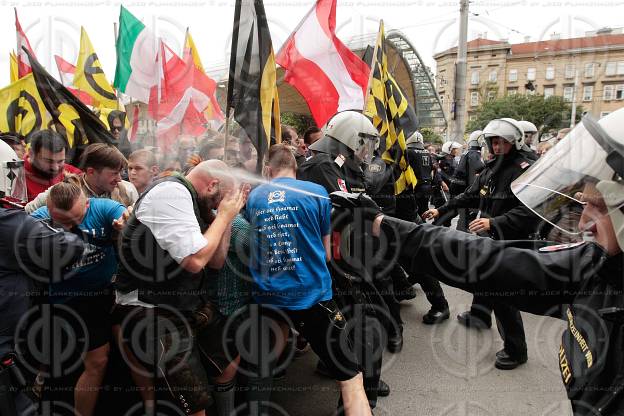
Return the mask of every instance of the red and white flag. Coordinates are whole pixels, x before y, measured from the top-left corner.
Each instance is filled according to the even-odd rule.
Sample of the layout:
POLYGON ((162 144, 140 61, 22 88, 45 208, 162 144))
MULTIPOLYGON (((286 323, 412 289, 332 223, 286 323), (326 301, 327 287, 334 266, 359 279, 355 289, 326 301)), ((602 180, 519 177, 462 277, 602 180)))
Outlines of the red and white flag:
POLYGON ((34 52, 31 47, 27 37, 21 26, 19 22, 16 8, 14 8, 15 14, 15 20, 17 40, 17 53, 18 73, 18 77, 21 78, 26 75, 32 71, 29 59, 23 48, 27 49, 29 53, 31 53, 33 57, 35 56, 34 52))
POLYGON ((73 85, 73 81, 76 69, 76 66, 68 62, 58 55, 54 55, 57 66, 59 72, 60 82, 66 87, 78 98, 87 105, 93 106, 93 100, 91 96, 84 92, 79 90, 75 89, 73 85))
POLYGON ((199 135, 205 132, 207 121, 203 113, 213 100, 216 88, 216 82, 203 73, 196 67, 191 59, 184 60, 177 55, 165 44, 161 41, 159 56, 161 71, 160 87, 152 87, 148 107, 151 115, 157 122, 157 135, 159 142, 164 148, 168 148, 179 135, 184 134, 199 135))
POLYGON ((370 70, 366 64, 337 38, 335 33, 336 21, 336 0, 319 0, 297 27, 276 56, 276 62, 285 69, 285 81, 292 85, 305 99, 318 126, 323 126, 336 112, 350 109, 363 110, 370 70))

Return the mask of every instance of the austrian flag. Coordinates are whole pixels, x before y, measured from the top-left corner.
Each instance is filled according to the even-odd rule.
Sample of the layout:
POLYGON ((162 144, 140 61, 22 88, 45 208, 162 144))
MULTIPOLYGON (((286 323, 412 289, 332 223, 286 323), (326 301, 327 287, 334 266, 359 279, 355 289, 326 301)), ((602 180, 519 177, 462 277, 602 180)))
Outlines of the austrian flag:
POLYGON ((318 126, 323 126, 329 118, 339 111, 348 110, 363 110, 370 70, 366 64, 337 38, 335 33, 336 21, 336 0, 319 0, 290 36, 276 57, 277 63, 285 69, 285 81, 292 85, 305 99, 318 126))

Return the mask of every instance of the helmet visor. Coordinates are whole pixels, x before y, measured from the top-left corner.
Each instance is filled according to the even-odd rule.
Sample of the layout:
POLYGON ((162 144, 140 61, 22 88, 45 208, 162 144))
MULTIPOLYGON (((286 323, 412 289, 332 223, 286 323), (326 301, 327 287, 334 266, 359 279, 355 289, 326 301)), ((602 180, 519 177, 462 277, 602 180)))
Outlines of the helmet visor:
POLYGON ((23 161, 19 160, 17 161, 8 161, 0 162, 0 194, 4 193, 3 198, 6 198, 14 202, 27 202, 27 192, 24 168, 23 161))
POLYGON ((358 146, 354 154, 364 163, 370 164, 374 156, 376 150, 379 144, 379 137, 375 135, 372 135, 364 133, 360 133, 358 139, 358 146))
POLYGON ((624 194, 618 197, 622 201, 617 201, 618 196, 605 196, 599 193, 596 186, 599 182, 613 180, 616 175, 614 170, 608 162, 611 146, 616 144, 593 119, 586 118, 561 141, 511 184, 511 189, 520 201, 549 224, 569 234, 581 234, 603 215, 608 215, 611 211, 624 205, 624 194), (600 209, 591 211, 600 214, 584 221, 582 230, 578 224, 587 203, 600 209), (614 203, 605 203, 605 198, 614 203))

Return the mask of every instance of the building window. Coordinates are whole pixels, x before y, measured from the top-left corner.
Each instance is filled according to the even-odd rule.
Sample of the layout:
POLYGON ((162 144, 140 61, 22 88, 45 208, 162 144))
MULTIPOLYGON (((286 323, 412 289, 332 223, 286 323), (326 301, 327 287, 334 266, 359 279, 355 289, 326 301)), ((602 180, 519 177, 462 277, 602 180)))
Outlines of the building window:
POLYGON ((574 92, 574 87, 566 87, 565 86, 563 95, 564 101, 569 102, 571 102, 573 98, 574 92))
POLYGON ((534 81, 536 78, 536 68, 528 68, 527 73, 527 80, 530 81, 534 81))
POLYGON ((555 88, 553 87, 545 87, 544 90, 544 98, 546 99, 554 95, 555 88))
POLYGON ((545 79, 547 80, 551 80, 555 79, 555 67, 551 65, 552 66, 547 66, 545 75, 545 79))
POLYGON ((508 96, 512 96, 517 94, 518 90, 517 88, 511 88, 507 90, 507 94, 508 96))
POLYGON ((608 76, 612 76, 616 75, 617 69, 617 62, 607 62, 605 69, 605 75, 608 76))
POLYGON ((471 91, 470 102, 471 106, 474 107, 478 106, 479 104, 479 93, 474 91, 472 93, 471 91))
POLYGON ((624 98, 624 84, 620 84, 615 86, 615 99, 618 100, 623 100, 624 98))
POLYGON ((606 111, 604 111, 600 113, 600 118, 602 118, 610 114, 610 112, 606 111))
POLYGON ((496 70, 492 70, 491 72, 490 70, 489 76, 488 78, 489 82, 497 82, 497 72, 496 70))
POLYGON ((487 100, 490 101, 496 98, 496 91, 492 90, 489 90, 487 94, 487 100))
POLYGON ((614 85, 605 85, 603 91, 603 99, 604 101, 608 101, 613 100, 614 96, 614 85))
POLYGON ((594 63, 586 63, 585 66, 584 71, 584 75, 587 79, 588 78, 594 77, 594 70, 595 66, 594 63))
POLYGON ((617 64, 617 75, 624 75, 624 61, 619 61, 617 64))
POLYGON ((518 70, 516 69, 511 69, 509 72, 509 81, 512 82, 516 82, 518 79, 518 70))
POLYGON ((588 102, 588 101, 592 101, 593 97, 593 86, 584 86, 583 91, 583 101, 588 102))
POLYGON ((566 64, 565 69, 565 78, 568 79, 573 79, 575 76, 575 65, 571 64, 566 64))
POLYGON ((471 74, 471 84, 474 85, 478 85, 479 83, 479 71, 477 70, 473 70, 471 74))
POLYGON ((475 121, 477 118, 477 116, 473 114, 474 115, 470 115, 469 117, 469 121, 475 121))

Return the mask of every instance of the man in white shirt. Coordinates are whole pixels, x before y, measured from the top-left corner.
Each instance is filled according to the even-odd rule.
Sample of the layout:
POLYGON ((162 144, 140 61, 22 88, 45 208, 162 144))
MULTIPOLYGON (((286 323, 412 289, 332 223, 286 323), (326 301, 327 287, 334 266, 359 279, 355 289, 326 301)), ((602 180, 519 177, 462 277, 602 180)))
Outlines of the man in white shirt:
MULTIPOLYGON (((236 365, 223 350, 221 342, 211 343, 209 338, 220 338, 219 328, 212 328, 212 305, 205 303, 204 266, 220 269, 224 264, 229 244, 231 223, 246 201, 248 186, 239 187, 228 171, 228 167, 221 161, 212 160, 200 163, 185 176, 175 173, 156 182, 141 195, 122 235, 119 252, 120 265, 116 283, 117 323, 123 324, 114 331, 130 350, 136 348, 146 352, 145 346, 136 344, 136 332, 151 324, 155 339, 146 340, 160 347, 150 359, 139 363, 159 377, 164 376, 178 407, 186 414, 202 416, 208 400, 208 375, 217 385, 231 382, 236 372, 236 365), (207 362, 211 363, 210 368, 203 366, 207 362), (167 360, 159 359, 163 353, 167 360), (172 333, 172 324, 177 330, 172 333)), ((136 355, 128 359, 136 383, 141 383, 136 376, 136 355)), ((153 394, 142 396, 147 406, 153 399, 153 394)), ((232 391, 225 406, 234 405, 232 391)))

